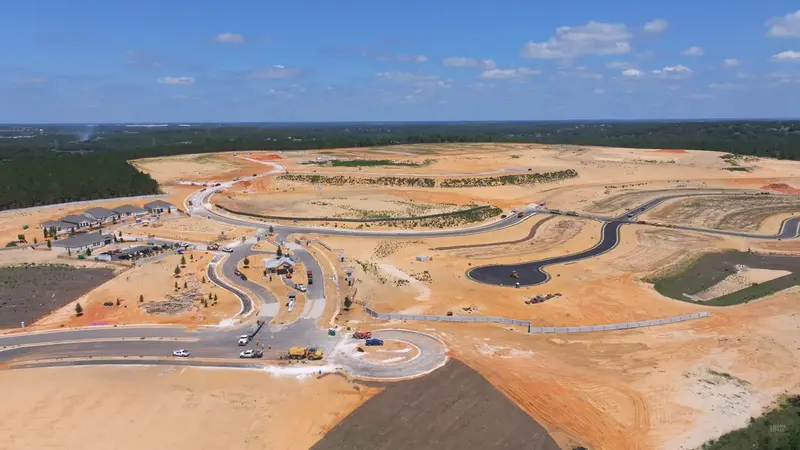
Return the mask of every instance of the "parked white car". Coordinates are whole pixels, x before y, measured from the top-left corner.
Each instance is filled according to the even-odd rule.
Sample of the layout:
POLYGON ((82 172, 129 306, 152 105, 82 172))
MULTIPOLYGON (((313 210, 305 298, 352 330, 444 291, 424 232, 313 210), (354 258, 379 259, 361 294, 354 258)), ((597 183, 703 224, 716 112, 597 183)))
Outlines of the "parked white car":
POLYGON ((263 352, 260 350, 255 350, 249 349, 251 350, 246 350, 240 353, 240 358, 260 358, 263 356, 263 352))
POLYGON ((244 346, 248 344, 250 339, 248 335, 242 335, 239 337, 238 344, 240 346, 244 346))
POLYGON ((178 357, 188 357, 190 353, 185 349, 180 349, 173 352, 173 356, 178 357))
POLYGON ((226 247, 222 249, 223 252, 232 253, 234 252, 234 249, 230 247, 226 247))
POLYGON ((296 284, 296 289, 301 292, 305 292, 307 291, 307 287, 303 284, 296 284))

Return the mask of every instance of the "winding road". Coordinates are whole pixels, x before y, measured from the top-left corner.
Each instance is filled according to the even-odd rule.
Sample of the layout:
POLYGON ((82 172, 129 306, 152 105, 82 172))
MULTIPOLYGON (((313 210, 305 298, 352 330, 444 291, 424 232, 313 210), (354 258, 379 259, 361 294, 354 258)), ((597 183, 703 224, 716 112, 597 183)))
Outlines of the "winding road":
MULTIPOLYGON (((439 339, 423 333, 400 330, 382 330, 374 333, 376 337, 405 341, 421 349, 419 356, 405 363, 387 365, 354 358, 337 350, 345 336, 330 336, 315 325, 324 312, 326 303, 324 273, 318 261, 298 243, 286 242, 296 260, 318 275, 318 282, 309 286, 307 306, 298 320, 288 325, 274 326, 268 322, 279 312, 279 300, 261 284, 250 280, 243 280, 234 274, 238 262, 245 257, 259 257, 265 254, 252 248, 270 223, 236 217, 216 210, 211 204, 211 197, 217 192, 241 182, 284 172, 284 168, 272 162, 251 160, 272 167, 271 171, 202 189, 185 198, 184 209, 189 214, 233 225, 261 229, 259 235, 235 245, 231 255, 218 253, 206 271, 209 280, 236 295, 243 306, 237 317, 243 320, 238 326, 208 327, 190 331, 180 327, 148 326, 97 327, 58 331, 0 335, 0 363, 13 362, 15 367, 109 364, 189 365, 223 367, 258 368, 263 366, 248 360, 233 360, 241 349, 264 345, 264 359, 278 359, 291 345, 320 346, 327 354, 325 362, 338 366, 354 376, 379 379, 395 379, 419 376, 441 367, 447 360, 447 349, 439 339), (238 336, 248 331, 255 319, 265 320, 268 324, 260 329, 246 347, 236 346, 238 336), (187 348, 193 356, 185 359, 169 358, 176 348, 187 348), (259 316, 251 317, 257 310, 259 316)), ((621 216, 611 217, 583 214, 576 216, 603 222, 601 239, 594 247, 578 253, 515 265, 478 266, 467 273, 472 280, 503 286, 518 281, 523 285, 542 284, 550 278, 543 269, 551 265, 571 262, 600 255, 614 248, 619 241, 619 229, 626 224, 635 223, 637 216, 667 200, 684 197, 718 195, 714 193, 687 193, 656 198, 621 216), (514 281, 509 275, 511 270, 518 270, 520 278, 514 281)), ((461 236, 497 231, 516 225, 531 216, 519 217, 515 216, 468 228, 426 231, 386 231, 356 230, 271 224, 279 241, 287 241, 290 236, 301 234, 399 238, 461 236)), ((778 234, 770 236, 679 226, 675 229, 764 239, 796 238, 800 221, 799 217, 786 220, 778 234)), ((534 235, 538 227, 534 226, 526 240, 534 235)), ((539 213, 557 214, 543 208, 539 213)), ((718 192, 727 196, 731 192, 718 192)))

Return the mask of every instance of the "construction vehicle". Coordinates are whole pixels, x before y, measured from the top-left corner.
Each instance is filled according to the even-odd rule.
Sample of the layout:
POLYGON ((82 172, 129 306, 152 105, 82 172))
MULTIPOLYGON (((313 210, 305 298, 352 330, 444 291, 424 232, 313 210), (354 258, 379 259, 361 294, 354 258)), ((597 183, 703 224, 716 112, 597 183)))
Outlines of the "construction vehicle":
POLYGON ((519 275, 517 271, 515 270, 511 272, 511 277, 517 279, 519 278, 519 275))
POLYGON ((639 220, 641 221, 638 221, 635 223, 640 224, 647 224, 647 222, 643 220, 639 220))
POLYGON ((372 338, 372 334, 371 331, 355 331, 353 334, 353 338, 358 339, 368 339, 372 338))
POLYGON ((382 346, 384 343, 384 341, 380 339, 374 338, 370 338, 372 339, 368 339, 365 341, 365 345, 370 346, 382 346))
POLYGON ((553 209, 549 211, 551 212, 549 213, 553 214, 558 215, 562 214, 562 211, 555 209, 553 209))
POLYGON ((315 347, 291 347, 289 350, 288 355, 290 359, 300 359, 319 360, 323 358, 323 351, 315 347))
POLYGON ((573 211, 566 212, 566 215, 569 216, 577 217, 578 215, 578 213, 574 211, 573 211))

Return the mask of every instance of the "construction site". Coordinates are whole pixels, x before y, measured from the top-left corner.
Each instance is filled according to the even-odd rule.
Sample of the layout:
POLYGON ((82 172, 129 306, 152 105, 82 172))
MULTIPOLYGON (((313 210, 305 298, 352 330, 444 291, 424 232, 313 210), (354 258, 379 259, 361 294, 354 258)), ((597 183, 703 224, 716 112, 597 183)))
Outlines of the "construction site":
MULTIPOLYGON (((129 405, 98 438, 96 448, 104 448, 124 423, 155 427, 151 443, 206 446, 227 443, 246 422, 245 438, 263 447, 268 435, 284 448, 405 448, 435 441, 445 431, 449 438, 442 448, 466 448, 478 432, 485 448, 689 449, 742 427, 800 389, 796 314, 799 188, 796 163, 755 157, 747 172, 731 172, 724 153, 527 144, 425 144, 372 149, 211 154, 135 161, 136 166, 181 194, 179 215, 156 226, 116 228, 138 245, 159 239, 184 241, 188 246, 129 262, 106 262, 38 249, 15 250, 16 261, 113 268, 91 275, 66 298, 25 313, 26 329, 9 320, 4 337, 84 327, 99 336, 147 325, 154 335, 123 349, 110 343, 42 350, 9 358, 0 363, 20 370, 0 373, 9 379, 41 370, 30 365, 78 360, 94 352, 92 359, 144 358, 168 368, 52 367, 65 375, 41 387, 42 399, 79 377, 98 379, 97 395, 77 392, 50 400, 17 438, 29 446, 53 445, 38 431, 71 402, 87 417, 99 417, 130 396, 129 405), (169 438, 170 428, 212 414, 214 423, 189 441, 169 438), (158 398, 127 392, 141 378, 158 398), (170 359, 164 339, 182 354, 170 359), (304 432, 288 436, 289 424, 304 432), (181 365, 215 366, 214 371, 181 365), (199 332, 184 335, 180 326, 199 332)), ((11 417, 33 385, 0 408, 0 417, 11 417)), ((62 442, 76 442, 83 426, 75 424, 62 442)))

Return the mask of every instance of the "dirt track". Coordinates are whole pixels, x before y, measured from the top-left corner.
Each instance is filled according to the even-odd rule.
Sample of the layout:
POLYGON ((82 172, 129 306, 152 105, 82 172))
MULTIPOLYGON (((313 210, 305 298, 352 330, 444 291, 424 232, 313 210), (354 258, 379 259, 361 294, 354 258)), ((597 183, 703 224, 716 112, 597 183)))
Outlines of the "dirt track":
POLYGON ((555 450, 560 448, 543 428, 470 367, 456 360, 451 360, 445 367, 423 378, 397 383, 386 384, 385 389, 358 408, 323 437, 312 449, 317 450, 364 449, 379 450, 424 448, 449 449, 518 449, 555 450))
POLYGON ((524 238, 512 241, 498 242, 466 245, 462 245, 443 247, 435 248, 432 250, 453 250, 471 248, 479 248, 504 245, 512 245, 525 242, 534 238, 538 230, 543 224, 558 216, 549 216, 532 226, 528 235, 524 238))

